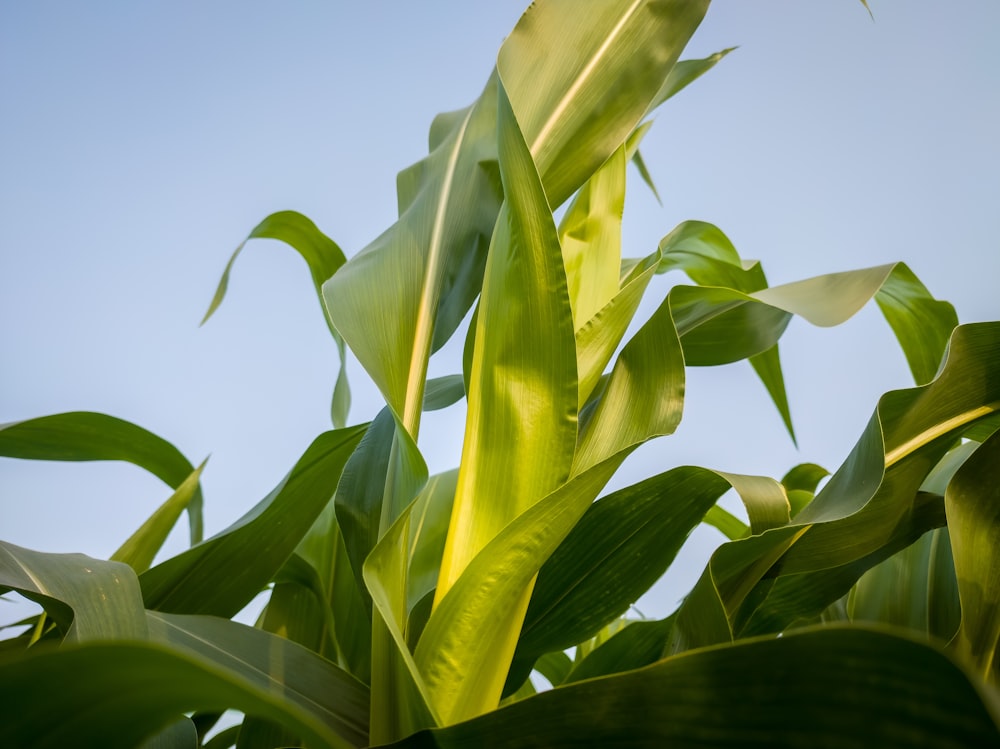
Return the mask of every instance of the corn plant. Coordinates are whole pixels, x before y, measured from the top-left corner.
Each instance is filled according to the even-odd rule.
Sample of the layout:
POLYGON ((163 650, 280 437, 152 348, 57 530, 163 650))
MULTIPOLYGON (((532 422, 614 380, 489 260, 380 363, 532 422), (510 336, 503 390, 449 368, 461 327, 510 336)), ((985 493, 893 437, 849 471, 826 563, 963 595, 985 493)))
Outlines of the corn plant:
MULTIPOLYGON (((87 411, 52 415, 0 427, 0 455, 28 460, 127 460, 155 474, 173 490, 161 507, 107 560, 0 545, 0 587, 42 604, 43 611, 0 645, 0 744, 7 746, 333 747, 628 746, 995 746, 1000 744, 997 647, 1000 625, 1000 322, 965 325, 901 263, 829 274, 771 288, 759 263, 743 260, 720 228, 685 221, 640 257, 626 254, 620 229, 629 163, 653 186, 639 150, 654 111, 726 56, 678 61, 709 0, 592 1, 542 0, 530 7, 504 42, 481 96, 466 109, 439 115, 430 126, 428 156, 398 175, 399 220, 350 259, 307 218, 290 210, 266 217, 247 237, 280 239, 305 258, 342 363, 350 350, 384 396, 385 407, 366 423, 348 427, 349 391, 343 368, 333 388, 333 429, 318 436, 277 486, 228 528, 203 540, 201 471, 171 443, 127 421, 87 411), (682 465, 610 493, 604 489, 631 451, 676 429, 683 411, 686 368, 749 361, 791 432, 777 342, 794 314, 818 326, 839 325, 873 298, 895 333, 916 385, 884 395, 850 455, 833 474, 805 462, 778 479, 682 465), (668 569, 693 528, 710 523, 726 537, 677 611, 664 619, 643 619, 630 607, 668 569), (430 476, 417 444, 423 414, 466 400, 464 443, 455 470, 430 476), (654 275, 681 270, 692 283, 671 288, 641 325, 630 327, 654 275), (450 376, 428 379, 428 359, 460 331, 466 345, 450 376), (190 549, 157 563, 160 547, 185 512, 190 523, 190 549), (231 620, 264 590, 267 599, 254 627, 231 620), (717 504, 732 489, 744 503, 744 519, 717 504), (242 714, 236 726, 218 723, 226 709, 242 714)), ((221 304, 240 246, 230 260, 205 319, 221 304)))

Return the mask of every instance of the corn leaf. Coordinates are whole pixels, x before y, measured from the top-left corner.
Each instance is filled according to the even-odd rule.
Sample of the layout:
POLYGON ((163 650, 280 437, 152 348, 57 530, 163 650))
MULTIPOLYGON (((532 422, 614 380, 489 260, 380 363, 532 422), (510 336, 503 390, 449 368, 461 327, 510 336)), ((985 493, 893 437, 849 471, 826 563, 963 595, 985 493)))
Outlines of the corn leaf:
POLYGON ((159 508, 111 555, 110 560, 127 563, 138 573, 144 572, 149 568, 183 511, 187 509, 200 490, 200 477, 207 460, 191 473, 164 504, 159 508))
MULTIPOLYGON (((316 618, 313 628, 319 630, 316 634, 319 647, 311 646, 308 640, 298 640, 346 669, 364 683, 370 682, 371 662, 371 611, 366 589, 359 588, 350 560, 344 536, 336 517, 334 502, 326 506, 283 569, 278 581, 287 581, 310 591, 316 600, 315 608, 301 589, 295 596, 316 618)), ((289 627, 298 626, 292 621, 301 618, 308 620, 309 614, 290 610, 284 615, 289 627)))
POLYGON ((448 339, 474 300, 481 283, 487 246, 501 201, 491 164, 496 162, 495 125, 496 81, 493 77, 476 103, 455 117, 437 118, 435 130, 443 126, 448 133, 432 139, 432 150, 426 159, 400 174, 398 181, 400 216, 396 223, 362 250, 323 286, 323 298, 332 322, 380 390, 399 421, 416 437, 422 403, 428 356, 448 339))
POLYGON ((939 649, 879 630, 832 627, 739 643, 733 646, 694 651, 632 672, 567 685, 517 702, 502 710, 450 727, 424 732, 393 745, 401 749, 489 747, 594 746, 746 747, 749 742, 770 746, 911 746, 942 747, 1000 745, 995 698, 981 691, 975 679, 939 649))
POLYGON ((491 245, 477 320, 477 333, 471 372, 466 432, 451 521, 436 596, 439 602, 473 557, 512 519, 568 478, 576 440, 577 387, 575 342, 569 293, 556 229, 537 173, 501 85, 498 110, 500 171, 505 185, 519 185, 502 207, 491 245))
POLYGON ((346 461, 365 433, 366 425, 325 432, 313 442, 289 473, 270 494, 230 527, 208 540, 146 571, 140 578, 147 607, 172 613, 204 613, 232 617, 248 603, 276 574, 333 495, 346 461))
MULTIPOLYGON (((126 421, 102 414, 90 412, 71 412, 0 425, 0 456, 25 459, 71 461, 116 460, 127 461, 148 471, 162 480, 176 491, 194 471, 194 467, 173 445, 145 429, 126 421)), ((192 545, 202 540, 202 493, 199 485, 187 505, 192 545)))
MULTIPOLYGON (((237 258, 250 239, 270 239, 282 241, 297 251, 307 263, 318 296, 322 305, 321 287, 326 280, 333 276, 347 260, 338 245, 320 231, 310 219, 294 211, 281 211, 268 216, 257 225, 236 249, 228 261, 213 298, 201 324, 207 322, 221 304, 227 291, 230 273, 237 258)), ((346 349, 342 338, 327 318, 327 323, 338 349, 340 361, 340 367, 334 390, 331 407, 331 418, 336 429, 345 427, 350 405, 350 393, 346 373, 346 349)))
POLYGON ((552 207, 560 205, 623 144, 650 107, 682 50, 707 10, 708 3, 697 0, 675 0, 590 3, 587 14, 581 14, 572 0, 557 0, 531 6, 505 41, 498 57, 498 69, 552 207))
POLYGON ((313 716, 351 745, 358 746, 367 743, 368 703, 368 688, 346 672, 291 640, 231 621, 207 616, 186 616, 149 612, 150 638, 157 644, 168 646, 175 652, 195 660, 205 667, 227 672, 247 685, 271 694, 313 716))
POLYGON ((1000 431, 980 445, 958 470, 948 487, 945 500, 962 612, 961 625, 954 645, 968 659, 982 676, 997 685, 1000 668, 997 656, 1000 639, 1000 431))
POLYGON ((603 627, 622 614, 665 572, 689 534, 698 524, 705 513, 730 486, 726 479, 711 471, 682 466, 608 495, 590 506, 575 527, 540 569, 522 629, 515 658, 533 661, 543 653, 568 648, 594 635, 603 627))
POLYGON ((184 717, 171 724, 141 744, 140 749, 199 749, 200 745, 197 729, 191 719, 184 717))
POLYGON ((4 678, 0 680, 0 741, 5 746, 29 746, 46 749, 70 746, 93 746, 128 749, 176 721, 179 715, 194 710, 220 710, 231 708, 287 724, 313 746, 346 748, 362 745, 343 739, 337 732, 337 719, 325 716, 311 699, 308 708, 291 700, 288 690, 276 691, 247 679, 244 672, 227 668, 167 646, 145 642, 95 642, 66 646, 60 650, 34 649, 4 662, 4 678))
POLYGON ((864 433, 848 459, 809 505, 801 510, 790 525, 726 544, 717 550, 691 596, 682 606, 674 632, 674 648, 684 648, 684 641, 705 645, 704 632, 722 637, 726 626, 735 626, 742 635, 780 631, 799 619, 812 619, 847 592, 864 572, 946 521, 940 496, 919 492, 929 472, 966 429, 1000 411, 1000 323, 964 325, 954 331, 940 375, 930 384, 884 395, 864 433), (713 612, 713 627, 705 627, 706 612, 713 612), (719 611, 725 611, 726 622, 718 621, 719 611), (968 382, 982 383, 969 389, 968 382))
POLYGON ((0 541, 0 587, 13 589, 42 605, 51 617, 60 624, 67 642, 115 639, 145 639, 147 630, 141 594, 134 571, 126 564, 95 559, 81 554, 55 554, 36 551, 0 541))

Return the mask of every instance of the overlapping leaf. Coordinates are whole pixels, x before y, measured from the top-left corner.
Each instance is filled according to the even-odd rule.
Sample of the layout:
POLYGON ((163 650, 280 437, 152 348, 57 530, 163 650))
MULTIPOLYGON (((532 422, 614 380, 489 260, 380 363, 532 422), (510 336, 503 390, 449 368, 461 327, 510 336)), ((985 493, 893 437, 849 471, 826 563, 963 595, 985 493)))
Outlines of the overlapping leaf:
MULTIPOLYGON (((132 423, 103 414, 90 412, 71 412, 0 425, 0 456, 25 459, 71 461, 118 460, 130 462, 150 472, 176 491, 196 469, 176 447, 154 434, 132 423)), ((186 506, 189 515, 191 544, 199 543, 202 538, 202 490, 197 485, 186 506)))
POLYGON ((230 527, 208 540, 146 571, 140 578, 147 607, 173 613, 206 613, 231 617, 242 608, 273 578, 333 495, 346 461, 365 433, 367 425, 325 432, 313 442, 293 468, 272 492, 230 527))
POLYGON ((394 745, 402 749, 438 747, 444 749, 488 747, 593 746, 747 747, 749 741, 769 746, 864 746, 915 745, 937 747, 1000 745, 995 703, 964 670, 937 649, 877 630, 829 628, 739 643, 733 646, 695 651, 625 674, 567 685, 514 703, 510 706, 458 725, 420 733, 394 745))
POLYGON ((813 501, 796 516, 792 524, 720 547, 682 609, 672 635, 674 649, 706 644, 705 633, 728 640, 735 630, 743 634, 780 631, 798 619, 810 619, 845 594, 865 571, 916 540, 923 533, 946 522, 940 497, 918 491, 925 478, 955 439, 978 420, 988 418, 1000 409, 1000 324, 986 323, 958 327, 950 341, 948 358, 937 378, 927 385, 886 394, 852 454, 813 501))
MULTIPOLYGON (((961 624, 955 643, 959 651, 973 663, 979 673, 996 685, 1000 679, 1000 662, 997 655, 1000 644, 1000 432, 996 432, 981 445, 961 467, 948 487, 945 500, 962 612, 961 624)), ((1000 402, 994 402, 993 407, 1000 408, 1000 402)))
POLYGON ((36 551, 0 541, 0 587, 15 590, 41 604, 52 618, 59 623, 68 642, 122 639, 145 639, 147 630, 146 619, 137 578, 133 570, 126 564, 95 559, 81 554, 53 554, 36 551))
POLYGON ((216 666, 202 659, 156 643, 115 641, 80 644, 56 650, 32 650, 4 662, 4 678, 0 680, 0 742, 5 746, 32 746, 41 749, 60 749, 67 746, 96 746, 129 749, 189 711, 235 709, 286 724, 313 746, 345 748, 363 745, 343 738, 320 714, 311 696, 305 698, 310 704, 308 709, 290 699, 287 690, 277 691, 248 679, 246 673, 216 666))
MULTIPOLYGON (((169 646, 172 652, 197 662, 204 668, 224 673, 238 683, 244 684, 248 690, 267 694, 287 711, 308 715, 336 734, 341 745, 362 746, 368 742, 368 689, 345 671, 291 640, 224 619, 205 616, 187 616, 148 612, 150 637, 154 643, 169 646)), ((273 713, 262 717, 274 718, 273 713)), ((293 723, 290 727, 301 728, 293 723)))

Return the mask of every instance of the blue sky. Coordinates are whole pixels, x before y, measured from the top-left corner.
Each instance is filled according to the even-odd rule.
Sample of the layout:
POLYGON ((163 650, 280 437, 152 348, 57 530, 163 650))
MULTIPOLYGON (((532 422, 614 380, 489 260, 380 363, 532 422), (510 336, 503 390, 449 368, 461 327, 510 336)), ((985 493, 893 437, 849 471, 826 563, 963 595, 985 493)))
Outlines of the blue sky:
MULTIPOLYGON (((227 301, 208 325, 197 328, 230 252, 261 218, 288 208, 306 213, 351 256, 395 219, 394 174, 425 153, 427 128, 435 112, 462 107, 478 95, 505 35, 523 11, 522 2, 376 2, 361 3, 0 3, 0 423, 71 410, 96 410, 129 419, 171 440, 195 463, 212 454, 204 477, 207 532, 219 531, 271 490, 327 421, 336 357, 301 258, 274 242, 251 243, 235 268, 227 301)), ((829 272, 902 260, 966 322, 1000 318, 1000 209, 1000 4, 993 0, 872 0, 875 22, 855 0, 716 0, 685 56, 699 57, 736 44, 740 48, 662 110, 643 150, 664 202, 659 206, 632 172, 625 218, 626 254, 642 255, 685 218, 710 221, 726 231, 744 257, 760 258, 773 284, 829 272)), ((689 372, 687 413, 677 434, 640 449, 613 484, 623 485, 682 463, 779 476, 797 462, 814 461, 834 470, 854 444, 882 391, 912 385, 901 353, 874 305, 839 329, 818 329, 794 320, 781 344, 800 449, 794 448, 747 364, 689 372)), ((159 481, 126 464, 45 464, 0 459, 0 539, 35 548, 108 556, 169 493, 159 481)), ((673 573, 642 606, 647 613, 666 614, 695 578, 718 534, 699 530, 673 573)), ((462 412, 459 406, 426 418, 421 444, 433 470, 453 466, 460 450, 462 412)), ((372 417, 381 403, 353 361, 354 423, 372 417)), ((455 359, 431 364, 437 374, 459 371, 455 359)))

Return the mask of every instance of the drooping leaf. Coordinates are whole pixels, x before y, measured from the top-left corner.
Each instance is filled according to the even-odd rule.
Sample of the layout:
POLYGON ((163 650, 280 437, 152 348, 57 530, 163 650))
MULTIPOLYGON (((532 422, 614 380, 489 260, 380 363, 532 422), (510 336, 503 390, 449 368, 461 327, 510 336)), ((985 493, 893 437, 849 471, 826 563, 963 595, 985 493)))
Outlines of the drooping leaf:
MULTIPOLYGON (((310 219, 294 211, 281 211, 268 216, 257 225, 236 249, 228 261, 214 296, 201 324, 206 323, 223 301, 228 285, 230 275, 234 262, 250 239, 270 239, 282 241, 297 251, 307 263, 318 296, 322 305, 322 284, 334 275, 346 261, 344 254, 336 243, 320 231, 310 219)), ((346 374, 345 345, 341 336, 327 318, 327 324, 337 346, 340 360, 340 367, 334 389, 331 407, 331 418, 336 429, 345 427, 350 405, 350 393, 346 374)))
POLYGON ((293 468, 272 492, 235 523, 212 538, 152 568, 141 575, 140 580, 147 607, 166 612, 183 613, 204 613, 232 617, 258 593, 281 567, 334 494, 346 461, 365 433, 367 425, 325 432, 315 439, 293 468))
MULTIPOLYGON (((939 496, 919 491, 928 474, 964 430, 1000 411, 1000 323, 959 326, 951 337, 948 356, 937 379, 927 385, 886 394, 849 458, 790 525, 721 546, 715 553, 704 576, 682 607, 674 633, 676 645, 689 637, 691 643, 704 644, 703 633, 707 631, 702 612, 725 610, 727 623, 743 635, 780 631, 799 619, 812 619, 847 592, 864 572, 916 540, 928 530, 944 525, 944 509, 939 496)), ((710 629, 727 641, 722 622, 710 629)))
MULTIPOLYGON (((176 490, 196 469, 173 445, 152 433, 132 423, 103 414, 90 412, 70 412, 0 425, 0 456, 25 459, 72 461, 119 460, 132 463, 148 471, 176 490)), ((202 540, 202 493, 199 485, 187 505, 192 545, 202 540)))
POLYGON ((126 564, 95 559, 81 554, 55 554, 36 551, 0 541, 0 587, 13 589, 42 605, 50 616, 61 625, 67 642, 115 639, 145 639, 147 629, 141 594, 135 572, 126 564))

